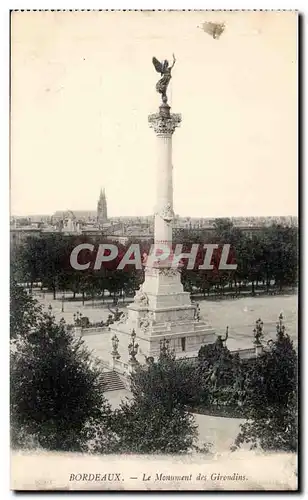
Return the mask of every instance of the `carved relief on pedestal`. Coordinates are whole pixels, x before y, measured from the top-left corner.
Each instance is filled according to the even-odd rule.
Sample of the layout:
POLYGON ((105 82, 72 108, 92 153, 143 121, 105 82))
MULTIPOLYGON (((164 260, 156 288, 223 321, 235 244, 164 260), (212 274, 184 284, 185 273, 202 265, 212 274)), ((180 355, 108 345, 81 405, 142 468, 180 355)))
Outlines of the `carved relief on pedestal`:
POLYGON ((170 203, 166 203, 168 204, 163 208, 159 214, 164 221, 168 223, 170 223, 174 217, 174 213, 170 203))
POLYGON ((126 322, 128 318, 128 314, 127 312, 123 312, 118 322, 118 324, 121 324, 126 322))
POLYGON ((148 304, 148 299, 147 294, 143 292, 141 288, 136 292, 136 294, 134 299, 134 303, 138 304, 141 307, 146 307, 148 304))
POLYGON ((159 269, 154 267, 148 266, 150 267, 145 267, 145 275, 155 277, 159 275, 159 269))
POLYGON ((179 274, 177 273, 179 272, 177 268, 161 268, 160 270, 159 268, 159 273, 164 276, 169 277, 173 277, 179 274))
POLYGON ((169 267, 146 267, 145 270, 145 274, 149 276, 156 277, 160 276, 159 275, 167 277, 172 277, 177 276, 179 272, 178 268, 174 267, 175 268, 169 267))
POLYGON ((192 320, 192 315, 191 311, 189 311, 181 313, 180 318, 181 316, 181 320, 192 320))
POLYGON ((142 332, 143 331, 144 333, 149 329, 150 325, 150 321, 146 318, 142 318, 140 321, 139 326, 142 332))
POLYGON ((152 325, 154 321, 154 314, 152 311, 148 311, 140 320, 139 324, 139 328, 145 333, 149 330, 152 325))

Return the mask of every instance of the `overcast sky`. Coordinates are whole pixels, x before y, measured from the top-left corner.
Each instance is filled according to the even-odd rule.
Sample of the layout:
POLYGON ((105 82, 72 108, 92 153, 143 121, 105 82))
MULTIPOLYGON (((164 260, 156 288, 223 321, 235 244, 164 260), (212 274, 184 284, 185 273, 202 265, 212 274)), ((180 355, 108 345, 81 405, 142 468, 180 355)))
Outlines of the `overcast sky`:
POLYGON ((297 215, 297 17, 296 13, 246 12, 22 12, 12 14, 11 191, 11 212, 15 215, 52 213, 57 210, 95 209, 101 186, 106 188, 109 216, 152 214, 155 201, 155 132, 148 127, 147 115, 157 110, 160 97, 155 91, 155 84, 159 77, 152 65, 152 57, 172 59, 173 51, 177 59, 168 93, 173 112, 182 113, 182 125, 173 135, 174 211, 183 216, 200 216, 297 215), (225 22, 226 30, 216 41, 199 27, 206 21, 225 22))

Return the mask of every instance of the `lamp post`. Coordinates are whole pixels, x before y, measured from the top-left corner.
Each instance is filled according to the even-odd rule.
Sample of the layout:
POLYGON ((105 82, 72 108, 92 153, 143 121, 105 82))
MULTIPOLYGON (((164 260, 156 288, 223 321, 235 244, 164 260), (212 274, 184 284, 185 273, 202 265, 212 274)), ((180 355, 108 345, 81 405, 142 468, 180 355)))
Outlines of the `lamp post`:
POLYGON ((256 350, 256 356, 260 355, 262 353, 263 349, 262 343, 263 335, 263 322, 260 318, 256 321, 256 325, 253 331, 254 337, 254 343, 256 350))
POLYGON ((62 307, 61 311, 64 312, 64 301, 65 297, 63 292, 62 295, 62 307))
POLYGON ((77 312, 73 314, 74 322, 76 326, 81 326, 82 312, 81 314, 78 310, 77 312))
POLYGON ((276 324, 276 329, 278 336, 283 336, 285 332, 285 327, 283 323, 283 315, 284 314, 280 313, 277 325, 276 324))
POLYGON ((198 323, 200 320, 200 308, 199 303, 196 304, 195 313, 195 319, 198 323))
POLYGON ((117 359, 119 359, 121 357, 118 351, 118 347, 119 341, 118 337, 115 335, 114 335, 111 340, 112 340, 112 349, 113 347, 111 354, 114 360, 117 359))
POLYGON ((133 364, 135 364, 139 362, 136 360, 136 356, 138 352, 139 344, 135 342, 136 334, 135 330, 133 328, 131 336, 132 341, 131 342, 128 346, 128 350, 129 354, 131 357, 130 362, 133 364))
POLYGON ((165 339, 160 340, 160 353, 162 357, 165 357, 169 352, 169 347, 170 341, 171 340, 163 338, 165 339))

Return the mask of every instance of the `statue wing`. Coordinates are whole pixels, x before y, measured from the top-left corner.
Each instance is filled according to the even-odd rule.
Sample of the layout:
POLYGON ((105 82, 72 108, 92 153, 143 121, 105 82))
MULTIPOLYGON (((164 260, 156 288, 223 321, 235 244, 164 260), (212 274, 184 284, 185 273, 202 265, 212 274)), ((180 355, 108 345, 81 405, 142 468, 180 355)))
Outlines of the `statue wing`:
POLYGON ((153 64, 155 68, 158 73, 163 73, 163 66, 161 62, 159 61, 154 57, 152 59, 153 64))

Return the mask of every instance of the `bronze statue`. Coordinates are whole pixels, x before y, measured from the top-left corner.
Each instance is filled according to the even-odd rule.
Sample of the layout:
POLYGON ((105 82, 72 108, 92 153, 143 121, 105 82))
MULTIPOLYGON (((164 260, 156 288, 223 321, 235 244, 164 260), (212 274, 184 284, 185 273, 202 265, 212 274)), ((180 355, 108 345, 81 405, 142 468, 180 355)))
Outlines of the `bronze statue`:
POLYGON ((112 313, 113 317, 113 321, 117 322, 118 321, 119 321, 121 317, 123 314, 123 313, 121 310, 120 312, 117 306, 115 311, 114 311, 108 306, 109 311, 112 313))
POLYGON ((167 98, 166 91, 167 93, 167 88, 171 79, 171 71, 175 64, 176 60, 174 54, 173 55, 173 62, 171 66, 170 66, 168 61, 166 59, 162 62, 158 61, 154 56, 152 59, 153 64, 157 72, 161 74, 162 78, 157 82, 156 87, 156 91, 162 95, 162 100, 165 105, 167 102, 167 98))
POLYGON ((219 371, 221 367, 220 365, 221 365, 220 361, 217 361, 210 369, 206 376, 204 380, 205 383, 209 383, 209 386, 214 390, 216 390, 219 379, 219 371))
POLYGON ((227 325, 225 339, 224 337, 223 339, 221 335, 218 335, 216 341, 215 340, 215 345, 216 349, 220 350, 221 349, 224 347, 224 342, 226 342, 228 338, 228 327, 227 325))
POLYGON ((210 374, 209 380, 210 380, 212 387, 215 391, 217 388, 218 379, 219 373, 219 365, 220 364, 216 363, 213 368, 210 374))

